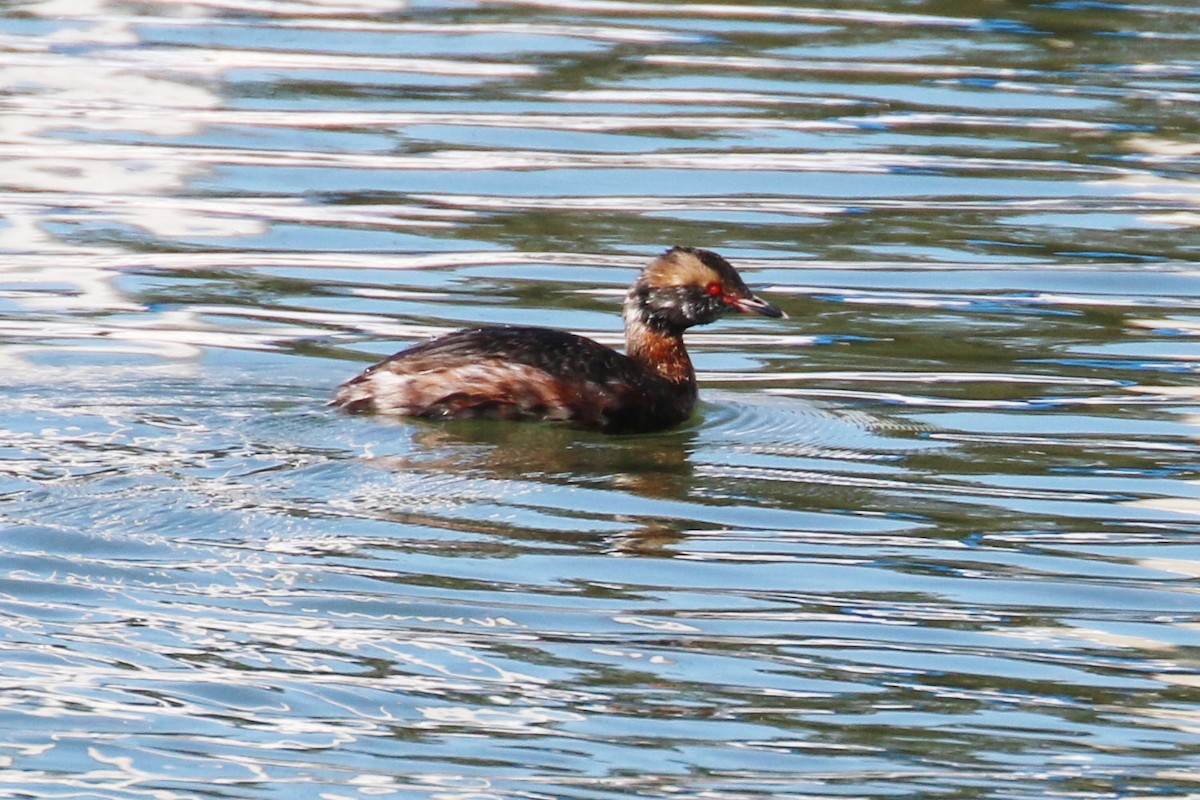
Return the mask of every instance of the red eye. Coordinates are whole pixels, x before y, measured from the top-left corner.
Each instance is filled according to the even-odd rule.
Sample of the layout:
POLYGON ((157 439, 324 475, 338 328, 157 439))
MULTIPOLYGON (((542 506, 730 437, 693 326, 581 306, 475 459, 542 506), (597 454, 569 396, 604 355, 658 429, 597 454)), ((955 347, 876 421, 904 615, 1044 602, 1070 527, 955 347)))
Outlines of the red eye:
POLYGON ((721 282, 714 281, 707 284, 705 288, 706 292, 711 296, 721 296, 724 292, 721 282))

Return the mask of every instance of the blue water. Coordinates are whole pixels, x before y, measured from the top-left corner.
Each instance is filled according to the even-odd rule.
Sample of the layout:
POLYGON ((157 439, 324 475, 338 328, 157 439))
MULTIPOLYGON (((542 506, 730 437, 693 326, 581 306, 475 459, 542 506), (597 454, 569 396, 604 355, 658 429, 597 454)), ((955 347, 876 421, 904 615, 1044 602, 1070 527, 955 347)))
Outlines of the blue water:
POLYGON ((1200 13, 1185 4, 848 2, 833 5, 342 0, 189 3, 32 0, 0 9, 0 356, 6 396, 0 424, 0 798, 132 798, 864 798, 1191 797, 1197 793, 1200 617, 1200 437, 1197 128, 1200 13), (647 259, 674 243, 720 250, 788 320, 735 317, 688 334, 703 399, 693 420, 657 435, 611 437, 542 425, 444 424, 340 416, 325 406, 335 386, 375 360, 435 333, 480 323, 549 324, 619 346, 621 294, 647 259))

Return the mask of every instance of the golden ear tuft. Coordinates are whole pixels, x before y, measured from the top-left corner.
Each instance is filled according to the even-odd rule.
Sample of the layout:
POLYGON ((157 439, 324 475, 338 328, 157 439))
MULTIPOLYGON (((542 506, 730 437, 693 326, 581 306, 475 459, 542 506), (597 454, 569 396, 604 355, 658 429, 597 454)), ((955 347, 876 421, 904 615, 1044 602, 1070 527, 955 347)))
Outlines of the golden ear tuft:
POLYGON ((722 277, 702 260, 698 254, 690 249, 676 247, 656 258, 647 266, 643 273, 645 279, 651 286, 683 286, 687 285, 704 286, 714 281, 721 281, 722 277))

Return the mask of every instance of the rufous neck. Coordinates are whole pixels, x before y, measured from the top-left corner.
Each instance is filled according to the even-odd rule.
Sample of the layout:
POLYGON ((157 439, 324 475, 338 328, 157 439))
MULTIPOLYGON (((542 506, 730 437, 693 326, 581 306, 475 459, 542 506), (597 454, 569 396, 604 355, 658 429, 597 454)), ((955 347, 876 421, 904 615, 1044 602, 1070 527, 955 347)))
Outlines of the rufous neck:
POLYGON ((694 370, 684 345, 682 332, 662 331, 652 328, 637 311, 626 308, 625 316, 626 353, 629 357, 648 371, 676 384, 694 386, 696 382, 694 370))

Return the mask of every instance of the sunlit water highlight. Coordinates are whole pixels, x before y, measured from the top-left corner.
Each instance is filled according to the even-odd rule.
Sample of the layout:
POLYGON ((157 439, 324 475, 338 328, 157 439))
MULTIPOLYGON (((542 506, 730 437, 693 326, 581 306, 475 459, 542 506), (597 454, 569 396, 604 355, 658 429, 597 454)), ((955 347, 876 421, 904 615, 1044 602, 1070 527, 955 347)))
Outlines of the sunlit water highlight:
POLYGON ((1200 13, 1185 5, 953 3, 677 4, 604 0, 424 3, 354 0, 183 3, 32 0, 0 9, 0 336, 7 400, 0 422, 3 573, 0 608, 0 797, 323 798, 1191 797, 1199 791, 1200 392, 1197 143, 1200 13), (791 319, 730 318, 689 336, 703 388, 700 412, 677 431, 615 438, 547 427, 400 422, 334 415, 325 405, 334 386, 373 360, 432 334, 475 323, 547 324, 620 345, 619 297, 649 255, 677 242, 718 248, 791 319))

